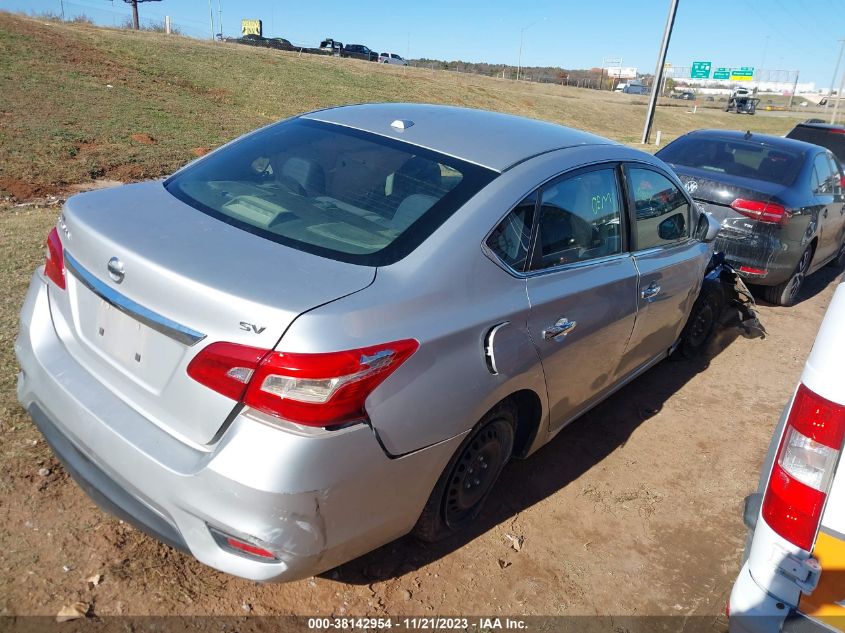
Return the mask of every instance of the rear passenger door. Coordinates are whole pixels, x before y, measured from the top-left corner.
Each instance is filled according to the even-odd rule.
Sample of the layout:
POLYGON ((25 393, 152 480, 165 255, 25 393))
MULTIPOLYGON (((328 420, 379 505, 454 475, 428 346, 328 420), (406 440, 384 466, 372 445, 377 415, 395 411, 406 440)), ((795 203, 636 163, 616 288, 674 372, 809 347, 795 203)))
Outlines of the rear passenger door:
POLYGON ((530 309, 528 327, 543 364, 549 400, 551 427, 555 429, 581 413, 613 385, 619 362, 634 325, 636 313, 637 271, 626 244, 624 200, 616 165, 611 164, 570 172, 543 186, 536 194, 536 219, 530 257, 526 267, 526 280, 530 309))
POLYGON ((814 263, 819 263, 828 259, 838 252, 842 239, 843 216, 840 175, 837 167, 827 152, 816 154, 813 161, 813 175, 811 180, 813 188, 813 194, 819 215, 819 237, 814 258, 814 263))
POLYGON ((668 351, 677 340, 699 291, 708 259, 709 247, 692 237, 693 206, 690 199, 670 178, 653 167, 639 164, 628 164, 624 171, 630 212, 631 234, 633 258, 640 275, 636 296, 638 314, 635 326, 620 369, 620 378, 637 370, 668 351))

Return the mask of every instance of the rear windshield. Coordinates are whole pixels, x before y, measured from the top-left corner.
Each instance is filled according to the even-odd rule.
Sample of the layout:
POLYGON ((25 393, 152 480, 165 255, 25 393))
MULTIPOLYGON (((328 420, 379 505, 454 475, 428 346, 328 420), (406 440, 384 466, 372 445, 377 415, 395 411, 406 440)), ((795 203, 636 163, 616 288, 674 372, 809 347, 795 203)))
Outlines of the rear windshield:
POLYGON ((839 128, 828 128, 798 125, 788 133, 787 137, 807 142, 821 146, 832 151, 841 163, 845 163, 845 129, 839 128))
POLYGON ((658 156, 667 163, 701 169, 707 171, 777 183, 789 186, 794 183, 802 167, 805 154, 750 142, 721 139, 707 139, 693 136, 680 138, 659 152, 658 156))
POLYGON ((235 142, 171 177, 164 185, 171 194, 195 208, 251 233, 305 251, 345 262, 375 266, 391 264, 411 252, 462 205, 498 174, 490 170, 395 140, 334 125, 302 119, 294 119, 270 126, 235 142))

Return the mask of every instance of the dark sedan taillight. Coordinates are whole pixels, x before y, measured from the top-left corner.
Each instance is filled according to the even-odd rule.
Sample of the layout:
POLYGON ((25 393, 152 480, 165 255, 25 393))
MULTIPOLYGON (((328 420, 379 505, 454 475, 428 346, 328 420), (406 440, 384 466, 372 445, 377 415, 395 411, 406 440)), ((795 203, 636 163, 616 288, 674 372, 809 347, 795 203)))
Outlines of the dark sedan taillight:
POLYGON ((789 217, 787 209, 783 206, 776 203, 738 198, 733 201, 731 208, 745 216, 758 221, 766 223, 779 224, 785 224, 789 217))

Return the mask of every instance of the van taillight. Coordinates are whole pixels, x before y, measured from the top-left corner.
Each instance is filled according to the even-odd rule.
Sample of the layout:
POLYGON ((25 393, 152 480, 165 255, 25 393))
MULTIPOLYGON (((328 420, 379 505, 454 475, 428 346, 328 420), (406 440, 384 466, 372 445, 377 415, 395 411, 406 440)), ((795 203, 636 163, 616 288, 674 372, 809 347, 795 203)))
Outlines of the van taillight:
POLYGON ((45 275, 55 283, 60 289, 65 289, 66 285, 65 278, 65 270, 63 258, 63 247, 57 229, 54 227, 47 236, 46 244, 45 275))
POLYGON ((278 352, 223 342, 211 343, 193 359, 187 369, 189 376, 219 393, 272 416, 306 426, 331 427, 365 417, 364 401, 380 384, 417 350, 419 345, 416 340, 409 339, 358 349, 326 353, 296 353, 278 352))
POLYGON ((738 198, 733 201, 731 208, 745 216, 766 223, 785 224, 788 220, 789 216, 785 207, 779 204, 768 202, 742 199, 738 198))
POLYGON ((817 533, 826 499, 830 489, 845 435, 845 406, 831 402, 817 395, 802 384, 798 389, 784 431, 762 505, 762 515, 768 525, 782 537, 804 550, 811 551, 817 533))

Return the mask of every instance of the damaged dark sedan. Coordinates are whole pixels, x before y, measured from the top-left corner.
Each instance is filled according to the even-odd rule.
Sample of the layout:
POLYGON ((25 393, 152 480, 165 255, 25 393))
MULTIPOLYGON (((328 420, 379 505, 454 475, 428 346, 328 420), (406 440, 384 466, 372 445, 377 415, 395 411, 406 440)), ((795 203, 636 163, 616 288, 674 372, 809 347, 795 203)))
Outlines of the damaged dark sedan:
POLYGON ((758 286, 761 296, 770 303, 787 306, 795 302, 805 278, 826 264, 845 265, 845 203, 842 168, 835 156, 823 147, 787 138, 723 130, 698 130, 680 137, 658 152, 657 156, 674 168, 690 194, 722 224, 715 250, 723 252, 727 261, 751 284, 758 286))

